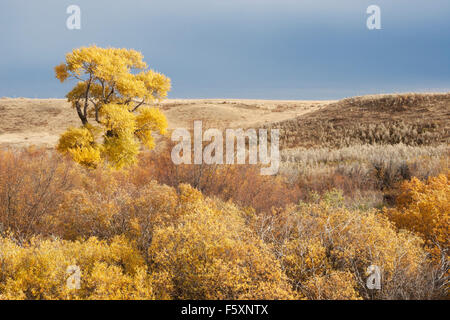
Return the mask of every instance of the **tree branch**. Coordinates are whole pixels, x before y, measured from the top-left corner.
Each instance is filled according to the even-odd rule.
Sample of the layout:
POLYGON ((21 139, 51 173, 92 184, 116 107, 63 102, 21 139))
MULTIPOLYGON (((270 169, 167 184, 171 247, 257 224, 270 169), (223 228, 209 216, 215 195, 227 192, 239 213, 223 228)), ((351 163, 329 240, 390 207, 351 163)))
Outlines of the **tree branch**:
POLYGON ((84 112, 84 118, 87 119, 87 111, 89 99, 89 93, 92 81, 92 76, 90 76, 87 86, 85 95, 84 112))
POLYGON ((144 98, 140 103, 138 103, 132 111, 135 112, 143 103, 144 105, 145 100, 144 98))
POLYGON ((104 102, 105 104, 108 103, 109 98, 113 95, 115 90, 114 86, 113 86, 110 93, 108 95, 105 99, 104 102))
POLYGON ((99 116, 99 104, 95 102, 95 100, 94 99, 90 99, 91 103, 94 105, 95 111, 95 119, 97 123, 100 123, 99 116))

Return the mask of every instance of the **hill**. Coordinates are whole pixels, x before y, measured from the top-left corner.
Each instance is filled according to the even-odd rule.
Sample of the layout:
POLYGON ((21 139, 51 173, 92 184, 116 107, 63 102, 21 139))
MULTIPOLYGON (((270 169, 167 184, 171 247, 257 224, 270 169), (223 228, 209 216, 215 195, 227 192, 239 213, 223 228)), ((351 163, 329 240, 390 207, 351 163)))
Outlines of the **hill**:
POLYGON ((284 148, 307 147, 327 147, 332 148, 345 147, 357 144, 393 144, 402 143, 408 145, 435 145, 449 142, 450 124, 450 93, 422 94, 411 93, 405 94, 374 95, 348 98, 328 105, 315 111, 291 119, 273 123, 264 127, 281 128, 281 143, 284 148))
MULTIPOLYGON (((270 100, 205 99, 169 99, 159 105, 169 121, 169 129, 180 128, 192 128, 193 120, 203 120, 204 127, 225 128, 281 128, 281 148, 314 147, 340 148, 358 144, 393 144, 402 143, 408 145, 436 145, 449 142, 450 124, 450 93, 409 93, 401 94, 373 95, 349 98, 338 101, 292 101, 270 100)), ((60 134, 70 126, 79 126, 79 120, 68 102, 62 99, 49 99, 1 98, 0 103, 0 147, 20 147, 34 145, 52 148, 56 143, 60 134)))

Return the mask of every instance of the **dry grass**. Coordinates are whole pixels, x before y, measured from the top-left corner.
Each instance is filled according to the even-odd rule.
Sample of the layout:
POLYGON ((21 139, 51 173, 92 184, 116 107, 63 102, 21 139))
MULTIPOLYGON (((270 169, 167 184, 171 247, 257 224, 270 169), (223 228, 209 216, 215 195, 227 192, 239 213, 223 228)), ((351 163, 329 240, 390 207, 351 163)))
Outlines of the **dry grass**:
MULTIPOLYGON (((186 181, 209 195, 215 195, 227 200, 232 199, 243 205, 250 205, 260 210, 265 210, 302 199, 315 192, 320 194, 336 188, 359 203, 365 202, 369 208, 377 205, 401 180, 416 176, 422 179, 435 175, 448 167, 450 110, 450 93, 434 94, 411 94, 376 95, 350 98, 339 101, 281 101, 213 99, 205 100, 168 100, 159 105, 168 119, 170 128, 184 127, 191 128, 194 120, 204 120, 204 127, 230 128, 263 126, 269 128, 281 128, 282 157, 281 178, 287 178, 287 184, 267 182, 257 177, 257 168, 238 168, 234 170, 204 166, 182 168, 168 165, 170 161, 164 151, 165 139, 159 139, 157 153, 152 156, 153 177, 162 182, 174 186, 186 181), (243 191, 253 183, 255 193, 243 191), (236 183, 242 179, 246 183, 236 183)), ((79 125, 75 113, 64 100, 10 99, 0 99, 0 146, 20 147, 33 144, 51 148, 68 125, 79 125)))
POLYGON ((347 165, 357 163, 362 164, 366 164, 382 162, 403 161, 409 162, 421 159, 428 159, 432 158, 437 159, 448 157, 450 149, 447 145, 431 146, 410 146, 403 144, 395 145, 355 145, 338 149, 322 148, 303 148, 287 149, 283 150, 281 154, 283 166, 283 170, 293 166, 300 171, 315 170, 327 166, 347 165))
POLYGON ((290 120, 270 124, 264 127, 281 128, 281 143, 283 148, 306 147, 329 147, 333 148, 351 146, 357 144, 397 144, 401 143, 409 145, 435 145, 449 142, 450 132, 450 93, 436 94, 411 94, 378 95, 350 98, 329 105, 321 109, 290 120))
MULTIPOLYGON (((450 122, 450 93, 434 94, 411 94, 372 95, 350 98, 339 101, 289 101, 210 99, 206 100, 167 100, 160 105, 169 122, 169 128, 191 128, 194 120, 203 120, 205 127, 223 128, 246 128, 255 127, 280 128, 282 135, 281 144, 283 148, 308 147, 343 147, 358 144, 386 144, 433 145, 449 142, 450 122)), ((17 99, 1 98, 0 103, 0 146, 20 147, 34 145, 52 148, 57 141, 59 135, 69 126, 78 126, 79 122, 74 111, 66 101, 61 99, 17 99)))
POLYGON ((394 191, 403 180, 407 180, 414 176, 424 180, 431 176, 435 176, 449 168, 449 159, 450 149, 448 145, 430 146, 410 146, 402 144, 396 145, 356 145, 339 149, 319 148, 305 148, 287 149, 282 151, 282 165, 279 172, 287 178, 290 183, 294 184, 304 193, 313 192, 322 193, 334 189, 342 190, 347 197, 352 199, 352 203, 368 208, 385 204, 391 204, 395 199, 394 191))
MULTIPOLYGON (((193 120, 202 120, 205 128, 210 127, 222 129, 229 128, 256 128, 268 123, 277 122, 293 118, 309 112, 316 111, 334 101, 280 101, 258 100, 223 100, 213 99, 203 100, 199 99, 191 100, 169 99, 159 105, 169 122, 169 129, 180 128, 193 128, 193 120)), ((57 142, 59 135, 71 126, 80 127, 80 122, 75 112, 67 101, 62 99, 52 99, 0 98, 0 147, 24 147, 32 145, 41 146, 48 148, 53 148, 57 142)))

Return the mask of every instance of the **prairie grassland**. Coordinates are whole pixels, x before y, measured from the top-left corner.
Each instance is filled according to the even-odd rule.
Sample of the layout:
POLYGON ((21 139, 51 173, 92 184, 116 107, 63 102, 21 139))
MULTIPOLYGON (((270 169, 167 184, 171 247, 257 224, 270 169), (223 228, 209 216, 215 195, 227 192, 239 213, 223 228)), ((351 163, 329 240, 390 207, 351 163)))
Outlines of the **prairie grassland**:
POLYGON ((450 151, 448 145, 428 146, 411 146, 403 144, 396 144, 394 145, 355 145, 338 149, 322 148, 314 148, 308 149, 304 148, 284 149, 281 154, 282 158, 282 162, 285 167, 295 166, 297 170, 301 172, 308 169, 313 170, 325 166, 334 166, 357 163, 362 164, 401 162, 409 162, 422 159, 428 160, 439 159, 444 157, 448 157, 450 151))
POLYGON ((347 99, 337 102, 270 102, 233 100, 169 101, 161 107, 167 116, 171 127, 184 126, 201 119, 218 128, 263 126, 282 129, 282 164, 278 176, 260 176, 258 166, 196 165, 174 165, 170 157, 171 143, 166 141, 157 151, 141 153, 138 164, 126 170, 117 171, 105 166, 87 170, 55 152, 50 145, 65 125, 73 121, 59 101, 52 101, 49 109, 44 102, 21 120, 20 116, 33 101, 0 100, 0 143, 9 148, 0 152, 0 300, 7 299, 444 299, 449 297, 449 260, 450 182, 449 157, 450 93, 365 96, 347 99), (366 287, 367 269, 371 264, 382 269, 382 289, 375 291, 366 287), (67 266, 77 265, 82 273, 79 290, 72 290, 66 286, 67 266), (48 148, 21 148, 39 141, 39 135, 31 136, 30 132, 44 132, 49 139, 37 144, 48 148), (39 110, 55 114, 47 123, 38 122, 39 110), (33 117, 28 129, 22 122, 33 117), (214 119, 214 107, 219 115, 214 119))
POLYGON ((265 127, 280 128, 281 132, 281 143, 283 148, 308 147, 323 147, 336 148, 362 144, 397 144, 401 143, 409 145, 429 145, 448 144, 450 135, 450 93, 443 94, 415 94, 381 95, 368 96, 345 99, 327 106, 321 109, 293 119, 270 124, 265 127))
MULTIPOLYGON (((169 99, 162 102, 159 107, 168 119, 169 129, 182 128, 193 128, 193 120, 202 120, 205 127, 210 127, 222 129, 234 127, 241 128, 257 127, 269 123, 290 119, 312 111, 315 111, 335 101, 286 101, 252 100, 214 99, 169 99)), ((63 99, 0 98, 0 147, 8 147, 19 148, 33 145, 53 149, 61 134, 69 127, 79 127, 79 120, 75 111, 67 101, 63 99)))
POLYGON ((392 190, 396 188, 402 181, 416 177, 425 180, 449 169, 449 159, 450 149, 448 145, 428 146, 410 146, 402 144, 394 145, 356 145, 336 149, 326 148, 304 148, 284 149, 281 154, 282 159, 280 173, 305 192, 322 192, 337 189, 343 191, 345 195, 349 196, 349 202, 358 206, 372 207, 387 204, 392 204, 393 198, 392 190))

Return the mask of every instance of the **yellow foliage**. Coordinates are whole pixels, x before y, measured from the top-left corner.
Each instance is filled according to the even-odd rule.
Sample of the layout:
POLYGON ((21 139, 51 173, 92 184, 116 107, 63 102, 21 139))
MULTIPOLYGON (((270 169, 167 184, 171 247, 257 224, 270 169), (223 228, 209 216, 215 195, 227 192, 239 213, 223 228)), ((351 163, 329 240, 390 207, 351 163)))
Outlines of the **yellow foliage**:
POLYGON ((69 76, 69 74, 66 68, 66 66, 64 63, 55 67, 55 72, 57 80, 58 79, 62 82, 64 82, 69 76))
POLYGON ((94 137, 91 131, 84 127, 81 128, 69 128, 60 138, 57 147, 58 151, 64 154, 69 154, 73 160, 87 167, 91 168, 95 168, 102 162, 101 155, 101 147, 95 144, 94 137))
POLYGON ((58 151, 64 153, 73 148, 77 148, 77 147, 81 148, 91 146, 94 144, 94 138, 91 132, 86 128, 69 128, 66 133, 65 133, 60 137, 58 146, 57 147, 58 151))
POLYGON ((104 151, 106 158, 112 165, 115 169, 120 169, 126 166, 129 166, 137 162, 137 156, 139 152, 139 144, 133 136, 122 136, 118 136, 110 137, 105 137, 104 147, 104 151))
POLYGON ((167 93, 171 90, 171 82, 167 77, 160 73, 155 72, 151 70, 144 72, 137 75, 137 79, 143 82, 146 88, 149 89, 149 94, 150 92, 149 98, 163 99, 167 97, 167 93))
MULTIPOLYGON (((232 203, 210 198, 185 183, 172 188, 142 176, 143 169, 136 167, 127 171, 109 170, 102 166, 93 170, 85 170, 58 156, 52 156, 48 151, 32 149, 20 152, 0 151, 0 214, 0 299, 287 299, 429 299, 445 297, 447 293, 445 267, 438 269, 430 260, 415 221, 408 230, 396 228, 390 217, 377 210, 362 211, 346 208, 339 193, 331 192, 308 204, 303 203, 283 209, 257 213, 251 208, 242 209, 232 203), (371 290, 366 287, 367 267, 377 265, 381 271, 381 290, 371 290), (81 272, 81 288, 77 290, 67 288, 67 267, 77 265, 81 272)), ((404 204, 403 210, 415 209, 420 199, 432 199, 438 208, 446 208, 448 178, 441 176, 425 182, 408 182, 407 192, 398 199, 404 204), (411 193, 411 185, 421 191, 411 193)), ((74 134, 84 137, 84 144, 79 145, 67 136, 62 146, 87 149, 93 140, 87 132, 74 130, 74 134)), ((423 204, 419 213, 439 212, 423 204)), ((446 229, 432 226, 430 238, 446 229)), ((115 112, 111 112, 110 123, 116 123, 115 112)))
POLYGON ((152 132, 156 131, 163 135, 167 132, 168 123, 166 118, 162 112, 157 108, 150 108, 146 107, 141 109, 136 118, 136 128, 137 126, 136 134, 139 139, 147 148, 151 150, 155 147, 154 139, 152 135, 152 132))
POLYGON ((108 160, 114 167, 119 169, 125 166, 133 164, 137 161, 136 157, 139 152, 139 144, 134 135, 136 128, 136 124, 135 115, 131 113, 124 107, 116 104, 110 104, 103 106, 101 113, 103 117, 102 123, 106 131, 104 139, 103 149, 105 155, 108 160))
POLYGON ((109 104, 103 106, 101 110, 102 119, 102 123, 105 128, 110 136, 115 135, 121 136, 122 135, 132 135, 136 128, 135 118, 136 118, 134 114, 130 113, 127 109, 120 105, 116 104, 109 104))
POLYGON ((406 229, 415 232, 425 239, 430 252, 432 253, 435 259, 439 259, 443 250, 448 250, 450 246, 449 235, 450 209, 450 171, 447 175, 443 174, 436 177, 430 177, 427 181, 423 182, 416 178, 409 181, 405 181, 401 187, 400 194, 397 199, 397 204, 396 208, 385 210, 386 214, 396 225, 399 229, 406 229))
POLYGON ((180 213, 176 210, 181 206, 175 189, 152 182, 140 188, 130 185, 124 190, 123 185, 112 176, 100 175, 95 177, 81 176, 84 187, 66 193, 64 198, 56 213, 48 218, 48 225, 52 226, 56 232, 66 239, 75 240, 81 237, 85 238, 94 236, 100 238, 110 238, 116 235, 125 235, 129 238, 136 240, 140 248, 144 248, 149 245, 148 240, 152 238, 152 232, 155 225, 166 225, 168 221, 175 221, 180 213))
MULTIPOLYGON (((56 76, 62 83, 68 79, 75 79, 79 81, 66 97, 76 110, 79 117, 84 127, 89 127, 90 131, 103 132, 104 141, 88 149, 71 146, 72 159, 79 163, 92 168, 99 164, 100 158, 108 160, 113 168, 121 168, 135 163, 140 146, 139 142, 151 150, 155 145, 152 133, 156 131, 164 135, 167 125, 167 121, 164 115, 157 109, 151 109, 147 107, 139 108, 146 103, 151 103, 166 98, 171 86, 169 78, 152 70, 148 70, 141 53, 134 50, 110 48, 100 48, 96 46, 78 48, 66 55, 66 62, 54 68, 56 76), (96 122, 95 127, 90 123, 92 119, 96 122), (140 112, 137 116, 133 112, 140 112)), ((83 136, 75 135, 72 128, 66 135, 73 140, 81 139, 77 144, 84 144, 83 136)), ((69 151, 63 148, 58 148, 64 152, 69 151)), ((94 145, 94 140, 89 142, 94 145)))
POLYGON ((92 146, 88 146, 83 148, 79 147, 69 149, 68 151, 74 161, 86 167, 91 168, 95 168, 100 164, 102 163, 101 153, 99 148, 91 147, 92 146))
POLYGON ((49 299, 53 300, 62 299, 149 299, 154 298, 152 288, 152 281, 144 261, 137 250, 123 237, 115 237, 110 244, 93 238, 82 242, 72 242, 57 240, 46 240, 32 239, 28 244, 21 246, 8 238, 0 238, 0 244, 2 251, 0 258, 0 300, 9 299, 49 299), (67 280, 70 275, 67 271, 68 266, 77 266, 81 269, 80 289, 73 289, 67 286, 67 280))
POLYGON ((397 288, 408 279, 412 279, 419 275, 426 255, 422 247, 423 241, 418 237, 406 232, 397 232, 393 225, 382 215, 375 211, 366 212, 330 206, 327 202, 321 202, 317 204, 304 204, 290 209, 285 212, 284 222, 271 227, 282 259, 283 266, 293 286, 307 297, 313 299, 320 297, 325 299, 370 297, 370 293, 365 286, 364 272, 369 265, 376 265, 383 271, 383 289, 379 292, 380 297, 392 297, 395 288, 395 294, 411 294, 412 287, 404 287, 402 292, 397 288), (328 293, 321 291, 324 285, 328 293), (354 277, 349 277, 347 273, 351 273, 354 277))
POLYGON ((358 285, 354 276, 350 271, 332 271, 328 274, 320 275, 308 279, 304 285, 304 291, 307 292, 307 296, 311 299, 318 300, 360 300, 362 299, 356 289, 358 285))
POLYGON ((189 204, 183 211, 177 223, 161 227, 157 227, 153 235, 153 242, 149 249, 152 264, 157 271, 168 273, 170 281, 173 285, 173 290, 170 295, 176 299, 286 299, 295 297, 278 262, 268 246, 256 238, 246 224, 241 212, 231 204, 215 203, 210 200, 202 199, 196 191, 187 186, 183 186, 181 192, 181 198, 185 199, 189 194, 193 195, 189 204))
POLYGON ((295 238, 285 243, 283 248, 284 256, 283 260, 288 276, 295 281, 294 285, 298 287, 302 284, 302 282, 312 276, 319 274, 324 274, 331 266, 327 258, 327 253, 325 248, 319 239, 309 239, 305 240, 303 239, 295 238))

